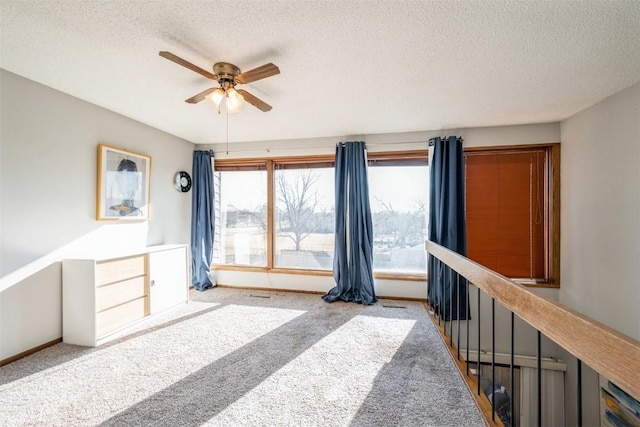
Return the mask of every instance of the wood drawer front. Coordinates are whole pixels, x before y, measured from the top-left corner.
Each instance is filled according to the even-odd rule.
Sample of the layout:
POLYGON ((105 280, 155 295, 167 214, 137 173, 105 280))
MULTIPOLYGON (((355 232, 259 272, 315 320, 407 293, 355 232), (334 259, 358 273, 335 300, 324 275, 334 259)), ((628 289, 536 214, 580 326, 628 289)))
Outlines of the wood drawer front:
POLYGON ((96 264, 96 286, 100 286, 128 279, 146 274, 146 259, 145 255, 139 255, 120 259, 102 262, 96 264))
POLYGON ((98 313, 97 314, 96 324, 97 336, 100 337, 105 334, 128 324, 145 316, 147 301, 146 303, 147 297, 143 297, 98 313))
POLYGON ((101 311, 133 300, 147 295, 146 284, 147 276, 141 276, 135 278, 103 286, 96 289, 96 310, 101 311))

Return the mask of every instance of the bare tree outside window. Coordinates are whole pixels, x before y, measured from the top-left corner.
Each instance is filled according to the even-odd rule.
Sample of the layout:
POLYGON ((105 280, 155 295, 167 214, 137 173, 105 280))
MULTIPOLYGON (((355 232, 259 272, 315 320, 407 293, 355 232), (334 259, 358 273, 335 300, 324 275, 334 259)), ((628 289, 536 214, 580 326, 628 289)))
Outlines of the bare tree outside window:
POLYGON ((292 239, 295 244, 295 250, 300 251, 301 241, 308 237, 313 228, 313 218, 314 212, 318 203, 318 197, 317 190, 314 186, 318 179, 318 175, 314 174, 311 169, 303 169, 292 179, 283 174, 278 174, 276 179, 278 192, 278 203, 280 216, 289 224, 283 228, 281 224, 280 229, 286 237, 292 239))
POLYGON ((266 219, 267 218, 266 211, 267 207, 264 203, 261 205, 254 205, 248 208, 239 208, 232 204, 227 205, 226 226, 235 226, 239 223, 248 223, 259 226, 260 230, 266 232, 267 228, 266 219))
POLYGON ((276 265, 282 267, 321 269, 331 268, 332 263, 334 235, 333 168, 324 168, 284 169, 275 171, 274 179, 275 183, 275 197, 276 265))
POLYGON ((424 165, 417 166, 408 165, 406 166, 373 166, 368 169, 374 240, 373 255, 374 270, 395 273, 402 273, 423 274, 426 270, 424 243, 426 239, 426 228, 428 185, 428 167, 424 165))
POLYGON ((380 236, 386 236, 389 247, 402 248, 413 247, 417 245, 422 246, 424 242, 425 220, 426 216, 425 201, 420 199, 414 200, 414 204, 405 212, 396 211, 393 207, 392 202, 381 200, 377 197, 376 198, 382 208, 375 213, 377 225, 376 229, 380 236))

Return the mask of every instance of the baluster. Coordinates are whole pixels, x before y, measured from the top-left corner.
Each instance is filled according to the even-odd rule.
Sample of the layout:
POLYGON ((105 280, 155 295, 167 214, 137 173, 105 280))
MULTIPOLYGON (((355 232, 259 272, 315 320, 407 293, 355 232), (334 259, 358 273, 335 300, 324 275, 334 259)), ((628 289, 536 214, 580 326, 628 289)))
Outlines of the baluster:
POLYGON ((446 337, 446 317, 443 317, 444 313, 444 306, 443 302, 444 298, 444 284, 445 278, 444 274, 444 270, 443 268, 440 284, 441 291, 440 293, 438 306, 439 308, 439 315, 441 319, 443 319, 444 324, 443 325, 443 332, 446 337))
MULTIPOLYGON (((466 375, 469 376, 469 343, 470 321, 470 307, 465 307, 466 313, 467 314, 466 325, 466 375)), ((465 288, 466 298, 467 304, 469 300, 469 287, 471 283, 467 282, 467 286, 465 288)))
POLYGON ((492 391, 492 397, 491 401, 492 405, 492 421, 495 421, 495 300, 492 296, 491 304, 492 318, 491 322, 492 332, 492 360, 491 364, 492 374, 492 379, 491 383, 492 391))
POLYGON ((481 325, 480 304, 481 292, 479 287, 477 287, 477 303, 478 313, 477 330, 478 334, 477 339, 477 368, 476 372, 477 382, 477 394, 480 395, 480 363, 481 341, 481 325))
POLYGON ((514 371, 514 350, 515 346, 514 339, 514 314, 512 311, 510 314, 510 333, 511 337, 510 354, 510 391, 511 395, 510 404, 510 410, 511 418, 515 417, 514 404, 514 400, 515 394, 514 390, 515 386, 514 371))
POLYGON ((456 288, 457 294, 456 292, 457 298, 456 304, 457 322, 457 359, 460 360, 460 304, 460 291, 459 286, 460 280, 460 275, 456 273, 456 288))
POLYGON ((453 291, 453 269, 449 267, 449 331, 450 343, 450 347, 453 346, 453 334, 452 336, 453 328, 453 291))
POLYGON ((538 416, 537 423, 538 427, 542 426, 542 406, 541 402, 542 398, 542 386, 541 382, 542 380, 541 359, 541 332, 537 329, 537 418, 538 416))
POLYGON ((582 363, 580 359, 577 359, 577 426, 580 427, 582 426, 582 363))
POLYGON ((441 322, 441 318, 438 307, 437 302, 438 293, 435 287, 440 287, 440 283, 436 280, 435 280, 438 275, 437 270, 438 272, 440 267, 441 261, 435 257, 434 261, 434 265, 433 274, 434 274, 433 281, 434 289, 433 293, 434 297, 434 301, 432 301, 432 306, 434 313, 438 318, 438 325, 440 326, 441 322))

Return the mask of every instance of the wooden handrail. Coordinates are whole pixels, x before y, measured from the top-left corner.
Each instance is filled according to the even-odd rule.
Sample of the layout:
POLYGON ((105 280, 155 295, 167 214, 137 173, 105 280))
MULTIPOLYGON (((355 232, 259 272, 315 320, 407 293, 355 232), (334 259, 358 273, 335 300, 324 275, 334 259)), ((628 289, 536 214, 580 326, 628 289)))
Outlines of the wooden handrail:
POLYGON ((557 302, 539 295, 499 274, 446 248, 431 241, 426 241, 426 251, 439 259, 533 327, 568 351, 596 371, 626 391, 636 399, 640 400, 640 342, 600 323, 572 309, 557 302))

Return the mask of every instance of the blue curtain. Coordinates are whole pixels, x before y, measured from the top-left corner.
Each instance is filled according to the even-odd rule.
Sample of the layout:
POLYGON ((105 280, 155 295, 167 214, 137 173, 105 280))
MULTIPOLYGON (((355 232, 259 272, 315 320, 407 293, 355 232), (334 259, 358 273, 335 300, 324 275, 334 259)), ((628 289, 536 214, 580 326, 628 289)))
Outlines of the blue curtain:
MULTIPOLYGON (((430 199, 428 239, 462 255, 466 256, 465 195, 464 190, 464 159, 462 139, 454 136, 444 140, 439 137, 431 139, 429 144, 433 146, 433 156, 430 166, 430 199)), ((468 319, 467 284, 465 279, 455 273, 434 257, 429 254, 428 263, 428 294, 429 302, 436 312, 445 320, 459 319, 464 320, 468 319)))
POLYGON ((193 177, 191 227, 192 284, 196 290, 202 291, 216 286, 210 276, 210 267, 212 262, 214 233, 215 215, 214 209, 215 201, 213 181, 212 155, 211 151, 203 151, 195 150, 193 154, 193 177))
POLYGON ((336 146, 335 168, 335 247, 333 265, 333 275, 337 285, 321 298, 328 303, 339 300, 364 304, 372 304, 376 302, 372 269, 372 262, 373 232, 369 196, 367 173, 366 147, 363 141, 341 143, 336 146))

